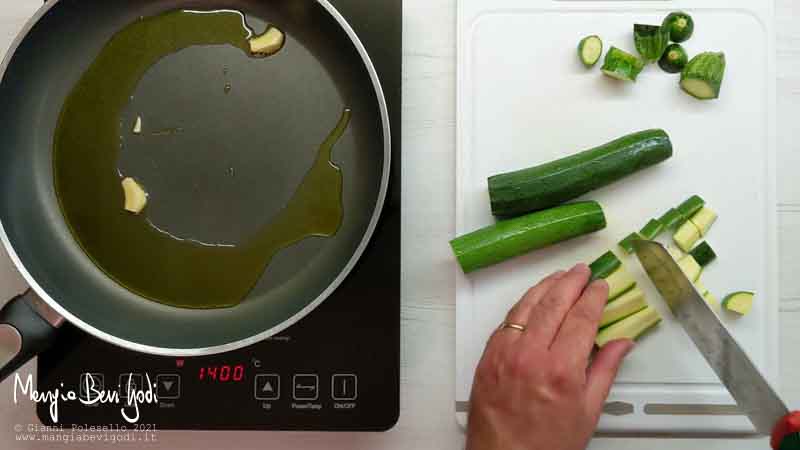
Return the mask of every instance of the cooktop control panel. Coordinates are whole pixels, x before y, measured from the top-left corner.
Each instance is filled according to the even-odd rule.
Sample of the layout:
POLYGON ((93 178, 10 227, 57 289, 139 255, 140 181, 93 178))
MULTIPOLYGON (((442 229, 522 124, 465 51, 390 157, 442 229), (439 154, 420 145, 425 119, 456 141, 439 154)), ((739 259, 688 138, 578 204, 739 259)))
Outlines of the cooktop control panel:
POLYGON ((39 418, 46 424, 114 425, 132 428, 139 426, 167 429, 349 430, 378 431, 390 428, 396 421, 399 408, 399 354, 391 348, 399 337, 397 330, 364 330, 357 314, 351 322, 324 310, 351 304, 346 300, 327 302, 307 318, 309 326, 322 326, 321 321, 339 321, 340 328, 351 329, 336 336, 329 327, 318 335, 296 328, 252 347, 216 356, 188 358, 173 358, 145 355, 127 351, 97 340, 71 326, 65 330, 57 347, 41 357, 37 390, 43 392, 58 389, 63 393, 74 391, 77 397, 74 401, 60 400, 55 418, 50 402, 37 403, 39 418))

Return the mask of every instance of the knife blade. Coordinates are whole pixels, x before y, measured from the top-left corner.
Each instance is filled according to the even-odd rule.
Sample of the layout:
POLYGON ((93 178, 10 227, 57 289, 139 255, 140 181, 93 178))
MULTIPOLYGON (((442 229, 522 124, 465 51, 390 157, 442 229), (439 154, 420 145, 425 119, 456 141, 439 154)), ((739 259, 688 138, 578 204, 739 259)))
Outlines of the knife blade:
POLYGON ((742 411, 747 415, 759 434, 769 435, 777 423, 790 412, 784 403, 719 319, 678 265, 662 245, 654 241, 637 240, 633 242, 636 254, 646 272, 666 302, 673 314, 735 400, 742 411))

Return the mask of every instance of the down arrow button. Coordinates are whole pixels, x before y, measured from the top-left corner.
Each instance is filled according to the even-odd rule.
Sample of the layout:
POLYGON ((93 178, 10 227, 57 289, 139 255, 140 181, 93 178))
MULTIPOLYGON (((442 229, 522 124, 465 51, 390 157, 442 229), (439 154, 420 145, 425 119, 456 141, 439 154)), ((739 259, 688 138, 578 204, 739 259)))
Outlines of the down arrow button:
POLYGON ((180 375, 174 374, 163 374, 157 376, 156 382, 157 384, 157 395, 160 400, 172 400, 180 398, 181 392, 180 379, 180 375))

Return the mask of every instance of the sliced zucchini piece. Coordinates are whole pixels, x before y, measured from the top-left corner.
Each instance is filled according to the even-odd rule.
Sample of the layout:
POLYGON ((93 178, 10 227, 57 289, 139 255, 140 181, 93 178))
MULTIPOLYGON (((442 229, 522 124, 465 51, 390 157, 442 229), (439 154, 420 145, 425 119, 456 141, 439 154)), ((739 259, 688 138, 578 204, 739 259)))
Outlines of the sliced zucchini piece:
POLYGON ((691 221, 687 221, 679 227, 673 237, 674 242, 676 243, 681 250, 688 253, 700 238, 700 231, 691 221))
POLYGON ((611 251, 608 251, 589 265, 592 275, 592 279, 598 279, 605 278, 615 271, 622 264, 618 257, 611 251))
POLYGON ((694 285, 696 289, 701 296, 705 296, 709 291, 699 278, 698 280, 694 281, 694 285))
POLYGON ((618 243, 619 247, 623 249, 627 254, 631 254, 634 250, 633 245, 634 240, 644 239, 639 233, 634 232, 629 235, 618 243))
POLYGON ((640 230, 639 234, 648 240, 652 240, 659 236, 663 231, 665 227, 663 223, 656 219, 652 219, 640 230))
POLYGON ((678 43, 686 41, 692 36, 694 28, 694 23, 692 17, 686 12, 679 11, 670 13, 662 22, 662 26, 669 30, 670 39, 674 42, 678 43))
POLYGON ((579 43, 578 48, 578 54, 581 61, 586 67, 593 67, 599 60, 602 55, 603 49, 603 44, 601 38, 595 35, 584 37, 579 43))
POLYGON ((669 43, 670 37, 670 33, 669 28, 655 25, 634 24, 633 29, 635 47, 645 62, 650 63, 659 61, 669 43))
POLYGON ((747 315, 752 309, 754 297, 755 293, 751 292, 741 291, 730 294, 723 299, 722 304, 725 308, 741 315, 747 315))
POLYGON ((600 326, 602 328, 627 317, 647 307, 644 292, 636 286, 624 294, 607 304, 603 311, 600 326))
POLYGON ((671 245, 667 245, 666 249, 669 254, 673 257, 673 259, 677 261, 681 259, 685 256, 685 253, 679 249, 671 245))
POLYGON ((684 222, 688 219, 676 208, 672 208, 658 219, 663 225, 664 225, 665 229, 675 229, 684 222))
POLYGON ((693 57, 687 64, 682 72, 680 84, 682 89, 690 95, 701 100, 708 100, 718 98, 723 80, 726 64, 725 54, 721 52, 704 52, 693 57))
POLYGON ((598 347, 603 347, 608 343, 620 339, 637 339, 643 335, 646 331, 658 324, 661 320, 659 313, 651 307, 646 308, 624 319, 605 328, 598 333, 595 342, 598 347))
POLYGON ((688 56, 684 48, 679 44, 670 44, 665 50, 658 63, 661 69, 668 73, 680 73, 685 67, 688 62, 688 56))
POLYGON ((697 245, 690 253, 694 258, 702 267, 706 266, 716 259, 716 254, 712 247, 705 241, 697 245))
POLYGON ((716 212, 705 206, 692 216, 691 215, 690 221, 697 227, 700 232, 701 236, 705 236, 708 232, 718 217, 716 212))
POLYGON ((601 70, 606 75, 613 78, 624 81, 630 81, 635 82, 637 77, 644 67, 644 62, 634 55, 612 46, 607 53, 601 70))
POLYGON ((636 283, 634 279, 627 271, 623 265, 619 267, 607 277, 605 279, 609 286, 609 300, 613 300, 630 289, 635 287, 636 283))
POLYGON ((687 255, 676 262, 690 281, 695 282, 699 279, 702 272, 702 268, 697 262, 691 255, 687 255))
POLYGON ((718 311, 721 309, 721 305, 719 300, 715 295, 710 292, 706 292, 703 296, 704 299, 709 305, 713 310, 718 311))
POLYGON ((686 200, 682 203, 676 208, 682 215, 686 219, 690 218, 697 212, 705 206, 705 200, 701 197, 697 195, 693 195, 693 196, 686 200))

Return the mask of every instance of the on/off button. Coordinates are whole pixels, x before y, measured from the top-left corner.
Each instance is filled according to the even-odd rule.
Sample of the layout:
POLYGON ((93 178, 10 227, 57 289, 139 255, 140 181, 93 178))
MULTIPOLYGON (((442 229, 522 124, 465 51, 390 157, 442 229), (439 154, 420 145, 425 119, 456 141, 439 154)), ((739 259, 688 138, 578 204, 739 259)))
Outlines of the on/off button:
POLYGON ((358 381, 356 375, 352 374, 338 374, 332 376, 332 399, 338 401, 353 401, 357 399, 358 393, 358 381))

